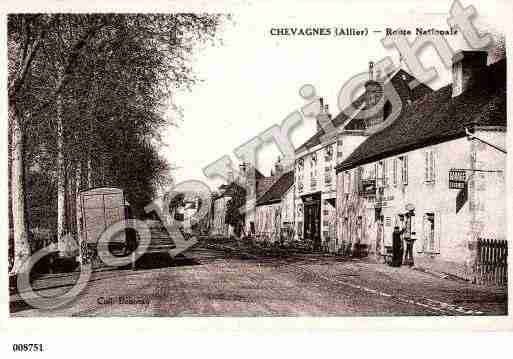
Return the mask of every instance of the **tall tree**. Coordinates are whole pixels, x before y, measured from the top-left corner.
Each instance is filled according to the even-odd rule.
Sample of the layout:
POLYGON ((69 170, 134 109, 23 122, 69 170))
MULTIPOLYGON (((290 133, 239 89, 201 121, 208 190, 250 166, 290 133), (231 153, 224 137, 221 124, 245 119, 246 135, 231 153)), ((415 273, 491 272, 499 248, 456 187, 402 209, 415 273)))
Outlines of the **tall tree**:
MULTIPOLYGON (((213 39, 222 16, 203 14, 140 15, 86 14, 15 14, 8 17, 9 71, 9 102, 12 220, 15 241, 16 263, 12 272, 18 271, 21 263, 30 255, 29 235, 26 206, 25 167, 36 168, 49 180, 32 181, 36 186, 45 182, 55 189, 57 200, 56 232, 59 237, 66 231, 65 224, 66 212, 74 211, 63 202, 82 186, 110 184, 124 188, 134 202, 143 205, 143 201, 151 199, 153 189, 168 173, 169 167, 159 155, 160 129, 169 123, 163 115, 175 88, 191 86, 196 81, 190 62, 193 47, 197 42, 213 39), (24 136, 35 131, 39 136, 24 136)), ((75 221, 67 220, 74 227, 75 221)))

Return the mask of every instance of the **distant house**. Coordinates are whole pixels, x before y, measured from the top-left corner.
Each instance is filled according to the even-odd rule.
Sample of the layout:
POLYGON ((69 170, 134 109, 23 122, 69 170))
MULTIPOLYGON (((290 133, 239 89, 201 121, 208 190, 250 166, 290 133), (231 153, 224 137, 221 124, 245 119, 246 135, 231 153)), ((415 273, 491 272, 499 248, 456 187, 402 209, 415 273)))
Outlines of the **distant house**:
POLYGON ((405 237, 415 238, 414 250, 416 262, 435 267, 446 272, 468 276, 476 255, 476 241, 478 237, 506 239, 505 177, 506 155, 502 150, 506 145, 506 60, 487 66, 487 52, 464 51, 456 55, 453 65, 453 83, 427 95, 411 104, 390 126, 372 135, 358 147, 337 167, 337 235, 340 243, 366 246, 371 253, 383 254, 386 246, 390 246, 394 225, 405 229, 405 237), (468 136, 469 131, 476 137, 468 136))
POLYGON ((390 82, 396 90, 401 102, 405 105, 419 98, 432 91, 429 87, 421 84, 413 90, 409 89, 408 84, 416 79, 402 70, 383 76, 375 77, 372 61, 369 65, 369 79, 366 83, 364 93, 360 96, 349 106, 332 120, 328 108, 321 97, 321 111, 317 119, 317 133, 296 150, 295 171, 295 230, 297 239, 311 241, 314 247, 318 249, 324 241, 331 250, 335 250, 338 246, 336 232, 336 179, 335 166, 346 158, 371 134, 372 130, 382 125, 388 117, 391 111, 391 106, 390 102, 385 103, 382 109, 370 118, 361 119, 358 114, 363 110, 374 107, 382 97, 384 84, 390 82), (336 131, 333 135, 327 137, 321 125, 330 121, 336 131))
POLYGON ((232 198, 234 193, 234 189, 236 185, 233 181, 227 185, 223 185, 219 187, 220 192, 219 196, 213 199, 213 206, 212 219, 210 231, 210 235, 216 237, 222 237, 226 238, 231 236, 233 233, 233 229, 226 221, 226 214, 228 201, 232 198))
POLYGON ((293 188, 294 182, 294 171, 289 171, 279 177, 269 189, 258 199, 255 210, 256 238, 262 240, 266 240, 272 242, 279 240, 282 229, 288 228, 292 228, 294 221, 294 192, 293 188))
MULTIPOLYGON (((238 178, 231 174, 228 184, 221 185, 219 189, 220 194, 213 199, 213 203, 211 217, 210 235, 221 237, 229 237, 233 235, 233 228, 226 223, 226 213, 228 203, 233 196, 237 185, 242 187, 247 191, 253 191, 254 198, 257 199, 266 192, 269 188, 279 177, 276 173, 282 173, 277 171, 272 176, 266 177, 258 170, 246 163, 241 164, 241 172, 238 178)), ((249 210, 244 215, 244 234, 247 235, 254 233, 255 225, 255 210, 249 210)), ((277 168, 280 166, 274 166, 277 168)))

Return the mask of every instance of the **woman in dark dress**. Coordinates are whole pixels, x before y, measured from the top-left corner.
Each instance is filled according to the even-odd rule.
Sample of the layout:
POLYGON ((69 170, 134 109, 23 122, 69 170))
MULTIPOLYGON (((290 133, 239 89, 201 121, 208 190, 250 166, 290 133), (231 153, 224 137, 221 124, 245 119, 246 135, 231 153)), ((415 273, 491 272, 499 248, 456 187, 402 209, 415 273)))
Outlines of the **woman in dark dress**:
POLYGON ((392 266, 396 267, 401 266, 402 262, 403 250, 401 234, 405 231, 398 228, 400 227, 396 226, 395 225, 393 233, 392 250, 392 266))

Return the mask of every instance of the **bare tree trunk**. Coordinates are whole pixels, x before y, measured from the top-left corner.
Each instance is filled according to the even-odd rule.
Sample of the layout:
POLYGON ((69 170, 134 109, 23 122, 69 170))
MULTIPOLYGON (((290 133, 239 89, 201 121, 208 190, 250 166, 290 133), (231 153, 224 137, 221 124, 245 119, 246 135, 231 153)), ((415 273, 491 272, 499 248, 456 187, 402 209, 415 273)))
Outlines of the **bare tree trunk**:
POLYGON ((96 70, 93 70, 93 75, 91 89, 89 93, 89 110, 88 112, 89 140, 87 152, 87 169, 86 167, 87 175, 87 189, 90 189, 94 187, 92 172, 92 157, 93 147, 91 139, 92 139, 94 134, 93 127, 94 116, 96 115, 96 107, 97 95, 99 91, 98 88, 97 75, 96 70))
POLYGON ((78 162, 75 171, 75 208, 76 218, 75 216, 76 222, 76 230, 78 243, 82 242, 81 241, 81 221, 80 202, 78 197, 81 190, 82 172, 82 164, 79 160, 78 162))
POLYGON ((20 118, 16 112, 14 103, 9 105, 9 117, 11 118, 12 134, 12 151, 11 184, 12 206, 14 241, 14 264, 11 273, 15 274, 19 272, 24 261, 28 259, 30 255, 30 249, 28 223, 26 216, 26 200, 24 170, 24 142, 23 129, 20 118))
MULTIPOLYGON (((58 93, 56 100, 57 110, 56 116, 57 124, 57 235, 59 246, 66 231, 65 224, 66 226, 65 210, 66 212, 65 199, 66 186, 65 179, 65 167, 63 141, 64 143, 63 134, 63 103, 62 94, 58 93)), ((63 68, 59 67, 59 78, 63 76, 62 69, 63 68)))
POLYGON ((87 161, 87 183, 88 189, 93 188, 92 173, 92 165, 91 154, 89 153, 87 161))
POLYGON ((69 232, 76 234, 75 223, 76 225, 75 211, 76 207, 74 198, 75 188, 74 190, 75 182, 74 184, 75 179, 74 170, 73 166, 70 163, 66 172, 66 202, 67 206, 66 217, 67 221, 66 222, 66 226, 69 232))

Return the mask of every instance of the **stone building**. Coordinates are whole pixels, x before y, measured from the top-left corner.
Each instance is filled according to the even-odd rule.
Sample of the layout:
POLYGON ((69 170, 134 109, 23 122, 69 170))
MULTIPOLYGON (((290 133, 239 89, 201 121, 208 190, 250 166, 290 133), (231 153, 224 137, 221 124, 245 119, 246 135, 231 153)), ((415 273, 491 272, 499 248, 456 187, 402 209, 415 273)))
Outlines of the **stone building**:
POLYGON ((335 252, 340 246, 336 232, 336 177, 335 166, 342 161, 370 135, 376 127, 382 126, 392 111, 390 101, 385 101, 384 105, 369 118, 363 118, 359 114, 364 110, 375 108, 383 96, 383 87, 390 83, 395 88, 401 103, 407 104, 431 91, 429 87, 421 84, 413 90, 409 89, 408 84, 415 78, 401 70, 383 76, 374 74, 374 66, 372 61, 369 65, 369 79, 365 84, 365 90, 354 102, 332 120, 327 106, 321 97, 320 112, 317 119, 317 133, 296 150, 295 171, 295 225, 296 239, 311 241, 315 250, 323 247, 335 252), (333 133, 325 133, 323 124, 329 121, 332 125, 333 133))
POLYGON ((280 177, 283 173, 283 169, 279 158, 274 169, 270 176, 265 176, 257 169, 247 163, 242 163, 240 166, 241 171, 236 175, 230 171, 228 175, 228 184, 221 185, 219 189, 219 195, 214 198, 212 207, 210 231, 210 236, 227 237, 233 235, 233 229, 225 221, 228 202, 231 200, 238 185, 244 189, 249 197, 256 199, 252 206, 254 207, 244 213, 243 235, 251 235, 255 234, 255 210, 254 206, 256 202, 280 177))
POLYGON ((213 199, 213 203, 211 216, 210 235, 216 237, 222 237, 226 238, 230 236, 233 230, 225 221, 227 205, 228 202, 231 198, 231 194, 227 187, 229 186, 221 186, 220 190, 222 191, 219 196, 213 199))
POLYGON ((467 277, 472 270, 472 263, 476 254, 476 241, 478 237, 504 239, 506 235, 505 182, 506 109, 505 60, 487 66, 487 53, 464 51, 454 57, 452 83, 411 103, 392 124, 367 139, 336 167, 337 175, 337 234, 340 242, 378 255, 385 254, 385 246, 390 246, 394 225, 405 229, 404 236, 416 239, 414 246, 415 262, 450 273, 467 277))
POLYGON ((275 242, 279 239, 283 229, 287 229, 292 227, 294 222, 294 174, 292 170, 279 177, 275 182, 258 200, 255 211, 256 238, 260 240, 266 240, 271 242, 275 242))

